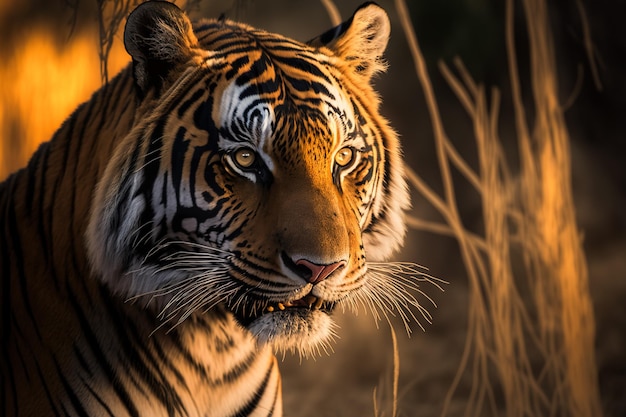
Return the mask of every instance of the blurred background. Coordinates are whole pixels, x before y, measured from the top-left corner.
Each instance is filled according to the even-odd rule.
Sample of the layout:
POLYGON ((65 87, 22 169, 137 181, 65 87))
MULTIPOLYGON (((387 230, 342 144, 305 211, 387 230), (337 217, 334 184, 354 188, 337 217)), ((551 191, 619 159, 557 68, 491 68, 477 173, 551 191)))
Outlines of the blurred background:
MULTIPOLYGON (((558 69, 559 93, 571 139, 572 181, 577 221, 581 232, 589 270, 589 285, 596 321, 596 363, 605 416, 626 416, 626 212, 626 129, 623 122, 626 111, 626 37, 623 30, 626 2, 610 0, 578 1, 557 0, 549 2, 558 69), (590 38, 593 47, 584 44, 590 38)), ((0 180, 24 165, 39 143, 48 139, 64 119, 102 83, 99 28, 98 8, 101 0, 0 0, 0 180)), ((440 61, 450 64, 455 57, 461 58, 473 79, 489 88, 497 86, 502 95, 498 130, 504 146, 514 147, 514 123, 504 37, 504 2, 497 0, 448 0, 438 1, 408 1, 410 17, 422 49, 448 136, 469 164, 477 164, 472 122, 437 69, 440 61)), ((425 332, 415 325, 409 338, 400 325, 397 329, 399 359, 398 416, 438 416, 461 361, 468 324, 468 280, 455 239, 419 230, 411 230, 405 248, 396 258, 427 266, 431 274, 449 282, 444 293, 425 283, 422 288, 438 304, 436 309, 423 300, 433 317, 432 324, 425 323, 425 332)), ((379 415, 390 415, 389 397, 392 388, 393 350, 388 323, 375 323, 370 314, 338 315, 341 327, 333 355, 304 360, 286 355, 283 361, 285 416, 373 416, 377 397, 379 415)), ((378 0, 392 21, 392 36, 386 56, 390 69, 375 81, 383 99, 383 112, 401 136, 407 164, 439 192, 442 187, 429 114, 394 1, 378 0)), ((333 26, 322 2, 306 0, 262 0, 230 1, 205 0, 194 3, 190 15, 213 17, 221 15, 301 40, 312 38, 333 26)), ((469 228, 480 224, 481 206, 475 191, 459 180, 456 193, 464 223, 469 228)), ((471 375, 464 375, 446 411, 451 416, 461 415, 471 390, 471 375)), ((528 73, 523 14, 516 18, 519 70, 526 89, 528 73)), ((106 66, 110 77, 129 62, 118 31, 106 66)), ((413 217, 437 219, 437 212, 415 192, 413 217)), ((339 0, 335 2, 343 20, 361 4, 361 0, 339 0)))

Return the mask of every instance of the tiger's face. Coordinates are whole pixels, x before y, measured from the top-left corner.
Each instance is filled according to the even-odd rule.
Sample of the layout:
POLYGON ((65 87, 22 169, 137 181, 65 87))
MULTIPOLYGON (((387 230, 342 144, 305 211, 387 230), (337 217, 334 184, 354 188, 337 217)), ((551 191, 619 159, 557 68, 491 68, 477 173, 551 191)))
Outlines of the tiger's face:
POLYGON ((308 90, 303 94, 292 86, 297 80, 293 68, 306 67, 307 59, 271 69, 271 79, 244 83, 230 82, 220 95, 221 113, 215 117, 219 134, 218 147, 213 155, 216 169, 211 176, 220 182, 212 201, 221 195, 227 198, 228 207, 237 207, 233 225, 221 231, 225 219, 212 218, 191 232, 205 236, 212 245, 219 245, 234 254, 232 276, 246 287, 246 300, 232 309, 260 339, 279 340, 281 345, 304 337, 308 345, 312 339, 322 339, 332 332, 328 314, 338 302, 347 298, 361 287, 367 269, 363 232, 370 219, 378 172, 377 167, 383 155, 378 143, 371 140, 377 133, 374 127, 359 122, 356 115, 366 111, 355 107, 329 71, 324 77, 327 83, 315 97, 308 90), (278 86, 270 95, 257 87, 263 82, 278 86), (232 240, 226 238, 228 234, 242 237, 232 240))
POLYGON ((382 298, 368 273, 368 262, 385 260, 400 244, 404 236, 402 213, 408 204, 396 136, 378 112, 378 99, 371 86, 371 76, 382 68, 380 58, 389 36, 389 22, 383 10, 372 4, 359 9, 349 21, 306 44, 228 21, 202 21, 193 29, 184 14, 168 3, 138 9, 127 21, 125 44, 133 57, 134 75, 141 104, 135 127, 120 142, 103 175, 94 199, 87 240, 94 270, 113 291, 126 298, 141 301, 165 322, 183 323, 188 317, 218 309, 231 312, 261 342, 269 342, 281 349, 296 349, 305 354, 324 346, 335 332, 329 313, 339 304, 375 303, 382 298))

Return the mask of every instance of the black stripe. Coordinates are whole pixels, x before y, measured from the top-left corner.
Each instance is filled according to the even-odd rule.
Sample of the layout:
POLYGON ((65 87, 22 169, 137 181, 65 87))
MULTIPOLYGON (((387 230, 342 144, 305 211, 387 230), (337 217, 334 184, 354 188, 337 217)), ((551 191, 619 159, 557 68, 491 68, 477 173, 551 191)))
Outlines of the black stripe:
MULTIPOLYGON (((190 144, 190 140, 185 140, 185 135, 187 131, 185 127, 181 126, 175 135, 171 150, 170 167, 172 184, 176 195, 176 200, 180 206, 181 197, 180 193, 183 174, 185 171, 185 165, 186 155, 189 149, 190 144)), ((194 199, 194 186, 190 184, 190 192, 192 200, 194 199)), ((192 180, 195 176, 192 172, 190 180, 192 180)))
MULTIPOLYGON (((190 98, 181 103, 178 107, 177 113, 179 118, 182 118, 186 112, 190 107, 193 104, 201 98, 206 92, 204 88, 200 88, 194 92, 190 98)), ((190 86, 195 86, 195 84, 190 84, 190 86)))
POLYGON ((4 411, 1 415, 8 416, 8 411, 9 403, 8 398, 11 397, 13 401, 11 402, 14 406, 14 415, 19 415, 19 405, 17 397, 17 392, 12 361, 9 360, 8 349, 8 340, 3 333, 2 346, 2 353, 3 357, 2 362, 2 373, 0 381, 0 387, 1 391, 0 396, 0 404, 4 404, 4 411), (5 381, 9 381, 8 385, 5 385, 5 381))
MULTIPOLYGON (((180 353, 182 357, 187 363, 191 367, 210 384, 214 386, 221 386, 231 384, 237 380, 249 370, 257 357, 255 350, 250 351, 244 359, 240 361, 221 377, 217 379, 211 379, 207 369, 200 363, 196 359, 192 353, 187 348, 181 337, 181 333, 177 330, 176 333, 172 333, 171 341, 180 353)), ((205 314, 211 314, 214 321, 222 320, 226 320, 221 311, 214 310, 205 314)), ((209 332, 214 329, 209 327, 205 330, 209 332)))
MULTIPOLYGON (((271 409, 269 411, 268 415, 273 416, 277 405, 278 401, 282 399, 281 396, 281 390, 277 387, 271 409)), ((280 374, 278 377, 280 378, 280 374)))
POLYGON ((236 381, 250 369, 256 358, 256 352, 252 351, 248 355, 241 363, 241 361, 228 372, 224 374, 221 378, 212 382, 216 385, 221 385, 225 384, 229 385, 236 381))
POLYGON ((34 196, 36 187, 36 175, 40 167, 42 155, 45 152, 42 150, 46 148, 50 145, 41 145, 39 149, 34 153, 29 162, 25 174, 27 176, 26 181, 25 203, 26 209, 26 215, 29 216, 31 215, 33 207, 35 200, 34 196))
POLYGON ((12 330, 14 330, 12 342, 13 342, 15 351, 17 356, 27 383, 30 384, 31 382, 31 376, 28 370, 27 362, 24 357, 35 357, 33 350, 20 327, 19 319, 14 315, 12 315, 12 330), (19 345, 18 338, 25 342, 27 342, 21 348, 19 345), (25 351, 27 347, 28 351, 25 351))
MULTIPOLYGON (((114 391, 127 411, 129 415, 136 417, 140 416, 139 412, 129 394, 116 375, 116 371, 107 357, 100 344, 97 337, 93 331, 93 328, 86 318, 87 316, 81 307, 78 301, 72 291, 68 288, 68 298, 74 309, 82 330, 82 334, 87 345, 104 374, 113 387, 114 391)), ((105 299, 100 302, 106 303, 105 299)), ((113 337, 113 335, 109 335, 106 337, 113 337)))
MULTIPOLYGON (((12 396, 14 407, 18 406, 16 390, 14 380, 14 373, 12 364, 9 358, 9 341, 12 341, 11 321, 12 317, 11 287, 12 281, 10 271, 11 267, 10 262, 11 257, 9 252, 8 237, 6 232, 8 207, 12 202, 11 195, 7 192, 14 187, 12 185, 15 180, 13 176, 0 185, 0 214, 1 212, 0 221, 0 265, 1 269, 0 298, 1 319, 0 324, 0 343, 2 350, 2 358, 0 362, 2 373, 0 380, 0 403, 5 411, 1 414, 8 416, 8 411, 9 403, 8 398, 12 396), (5 381, 11 380, 7 386, 5 386, 5 381)), ((15 413, 19 411, 16 408, 15 413)))
MULTIPOLYGON (((243 266, 251 268, 255 273, 251 273, 239 266, 234 264, 231 265, 231 271, 239 273, 242 276, 247 278, 256 283, 255 286, 250 288, 252 291, 257 285, 264 284, 269 287, 278 288, 282 288, 289 287, 289 285, 284 283, 278 283, 273 281, 260 278, 258 272, 261 272, 270 275, 274 274, 281 275, 275 270, 263 267, 252 262, 246 258, 242 258, 241 255, 235 254, 234 256, 243 266)), ((250 284, 244 282, 245 286, 250 284)))
MULTIPOLYGON (((16 266, 16 275, 12 278, 17 279, 21 293, 21 298, 23 301, 26 312, 32 323, 32 327, 35 331, 39 340, 43 340, 39 330, 38 322, 35 318, 31 303, 29 296, 28 281, 25 270, 25 261, 18 226, 18 217, 13 204, 8 204, 6 214, 6 223, 9 229, 8 233, 7 240, 11 242, 9 246, 8 255, 11 257, 6 259, 13 259, 16 266), (13 253, 10 252, 12 248, 13 253)), ((9 195, 15 195, 15 191, 16 181, 11 181, 11 186, 8 192, 9 195)))
MULTIPOLYGON (((115 327, 116 333, 119 337, 118 342, 126 357, 128 364, 143 381, 152 394, 167 408, 170 415, 174 415, 176 410, 179 414, 184 413, 184 407, 180 397, 163 372, 162 362, 153 353, 149 348, 149 344, 143 338, 143 333, 135 326, 134 321, 124 316, 119 309, 115 307, 115 301, 111 300, 105 304, 112 323, 115 327)), ((182 380, 183 387, 189 390, 184 381, 182 380)), ((137 388, 142 388, 138 384, 137 388)))
POLYGON ((256 409, 267 388, 271 374, 273 370, 273 366, 270 366, 263 380, 251 399, 233 416, 238 417, 243 417, 251 415, 256 409))
POLYGON ((109 416, 114 417, 114 415, 111 409, 98 394, 88 383, 88 382, 83 379, 85 378, 80 377, 81 381, 83 385, 90 393, 102 407, 107 413, 109 416))
POLYGON ((84 357, 82 353, 78 347, 76 343, 75 344, 74 342, 73 347, 74 354, 78 360, 79 363, 82 368, 89 375, 87 376, 93 377, 94 373, 88 362, 84 357))
MULTIPOLYGON (((214 98, 215 90, 217 86, 217 82, 210 82, 206 81, 206 100, 199 103, 196 108, 193 114, 193 120, 194 126, 198 129, 206 131, 208 134, 208 140, 207 145, 211 144, 211 140, 217 141, 218 137, 217 134, 218 132, 213 119, 212 113, 214 105, 214 98)), ((214 142, 213 146, 214 148, 218 145, 214 142)))
MULTIPOLYGON (((47 179, 41 184, 48 184, 48 187, 42 187, 47 189, 48 193, 43 195, 51 198, 50 204, 46 212, 48 221, 49 233, 44 236, 54 236, 55 214, 57 214, 55 207, 58 200, 68 197, 58 190, 62 187, 63 183, 69 163, 70 163, 69 156, 73 141, 69 140, 62 142, 62 138, 72 138, 78 121, 79 116, 85 114, 82 120, 89 120, 95 103, 93 101, 82 104, 70 119, 65 122, 61 129, 56 132, 52 140, 53 145, 55 149, 51 149, 50 152, 64 152, 60 162, 52 166, 50 170, 46 169, 48 173, 47 179), (56 178, 50 177, 50 171, 55 172, 56 178), (52 189, 50 189, 50 181, 54 179, 52 189), (61 144, 63 147, 58 149, 61 144), (82 109, 86 108, 86 112, 82 109)), ((58 263, 53 262, 48 264, 50 265, 51 277, 57 289, 60 289, 59 275, 56 270, 58 263)), ((54 259, 55 242, 50 242, 48 249, 50 259, 54 259)), ((67 224, 72 222, 72 218, 63 216, 59 224, 67 224)), ((60 277, 68 276, 65 271, 61 271, 60 277)), ((40 204, 47 207, 46 203, 43 199, 40 204)))
POLYGON ((301 71, 305 72, 313 77, 322 79, 327 84, 331 84, 331 80, 327 76, 319 67, 319 64, 314 60, 301 55, 297 56, 289 55, 287 56, 277 55, 272 56, 274 63, 283 64, 301 71))
POLYGON ((67 379, 64 374, 64 372, 59 365, 55 357, 54 362, 58 374, 65 391, 66 395, 70 402, 76 414, 82 417, 90 417, 87 411, 76 393, 73 388, 69 383, 67 379))
MULTIPOLYGON (((222 33, 215 37, 210 40, 211 45, 223 42, 219 46, 219 52, 223 51, 223 50, 243 43, 241 29, 235 26, 234 28, 237 32, 232 31, 233 26, 219 25, 211 24, 213 25, 204 25, 199 28, 200 31, 205 31, 211 29, 215 29, 222 30, 222 33), (231 39, 235 40, 231 42, 224 42, 224 41, 231 39)), ((202 36, 201 40, 205 42, 205 38, 215 33, 207 33, 202 36)))
MULTIPOLYGON (((38 210, 36 218, 37 226, 37 236, 42 248, 40 252, 43 259, 43 263, 47 265, 50 264, 50 250, 48 244, 48 236, 51 236, 51 229, 46 231, 46 225, 44 220, 47 218, 45 200, 48 178, 47 173, 49 168, 48 164, 50 156, 50 145, 46 144, 46 149, 43 153, 43 159, 38 174, 38 196, 37 200, 38 210)), ((57 277, 54 269, 50 268, 51 279, 54 284, 57 291, 59 290, 57 277)), ((47 226, 51 228, 51 224, 47 226)))
POLYGON ((177 114, 180 118, 187 109, 193 102, 206 93, 205 89, 201 87, 194 93, 190 99, 183 101, 189 94, 192 89, 196 88, 201 84, 208 86, 209 82, 208 78, 213 74, 204 67, 198 67, 194 69, 194 73, 185 79, 184 85, 176 87, 175 93, 162 97, 167 100, 167 107, 160 113, 167 116, 177 114))
POLYGON ((241 85, 249 85, 240 93, 238 98, 242 101, 250 97, 256 97, 260 95, 260 98, 248 106, 248 109, 252 108, 258 104, 269 101, 261 96, 270 94, 278 91, 282 91, 282 79, 279 77, 261 82, 246 76, 247 77, 239 77, 236 82, 241 85))
MULTIPOLYGON (((152 186, 159 174, 159 170, 161 165, 161 159, 163 156, 164 134, 165 126, 167 122, 165 119, 160 119, 152 131, 148 132, 149 137, 145 138, 146 133, 144 130, 138 142, 146 138, 149 142, 145 153, 143 156, 143 165, 141 171, 143 175, 143 180, 135 195, 144 194, 147 203, 147 207, 151 207, 152 197, 153 193, 152 186)), ((135 171, 130 171, 131 174, 135 171)))
POLYGON ((60 412, 55 404, 53 396, 48 387, 46 383, 49 379, 49 376, 44 376, 44 375, 38 363, 35 361, 37 371, 43 388, 51 410, 55 416, 61 416, 60 412))
POLYGON ((185 378, 183 374, 179 371, 178 367, 173 364, 171 360, 173 356, 172 354, 163 350, 160 344, 154 342, 153 348, 158 358, 155 362, 162 368, 166 368, 173 374, 177 381, 180 386, 186 388, 189 392, 189 388, 187 387, 185 378))

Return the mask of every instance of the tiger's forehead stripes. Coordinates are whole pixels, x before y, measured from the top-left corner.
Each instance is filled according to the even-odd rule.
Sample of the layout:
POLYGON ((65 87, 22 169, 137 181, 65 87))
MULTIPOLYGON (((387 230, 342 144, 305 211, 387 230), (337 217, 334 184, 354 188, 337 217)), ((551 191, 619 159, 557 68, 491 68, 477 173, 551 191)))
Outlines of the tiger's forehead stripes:
MULTIPOLYGON (((311 81, 298 81, 304 68, 308 71, 318 63, 308 59, 303 61, 296 66, 288 65, 272 56, 262 53, 257 55, 263 64, 247 63, 250 67, 264 72, 248 71, 244 77, 236 78, 223 90, 220 109, 215 111, 219 124, 220 137, 219 148, 228 151, 243 145, 252 147, 260 154, 268 168, 272 171, 275 164, 274 157, 289 163, 295 154, 308 155, 314 160, 330 159, 334 148, 347 139, 363 148, 364 144, 363 134, 359 131, 353 113, 350 109, 351 101, 345 97, 338 86, 331 82, 322 87, 311 81)), ((331 80, 330 76, 325 78, 331 80)))
POLYGON ((219 109, 219 117, 220 141, 220 148, 228 150, 230 148, 247 144, 252 147, 261 148, 268 138, 272 135, 275 128, 275 116, 273 106, 261 97, 257 95, 243 94, 248 86, 232 83, 224 90, 221 100, 221 105, 219 109))
POLYGON ((334 138, 330 129, 329 129, 327 121, 319 119, 319 113, 317 116, 303 117, 293 113, 285 114, 279 118, 280 133, 276 136, 271 144, 271 151, 275 158, 280 161, 282 166, 295 168, 301 166, 303 162, 308 160, 322 168, 326 168, 326 162, 330 165, 330 158, 329 156, 334 145, 334 138))
POLYGON ((274 171, 275 158, 290 159, 289 153, 295 151, 311 155, 314 159, 331 158, 332 148, 345 139, 357 137, 353 132, 355 118, 344 110, 352 104, 344 95, 336 79, 326 67, 329 57, 304 44, 277 35, 255 30, 243 31, 241 26, 225 23, 211 28, 211 33, 198 39, 202 47, 214 51, 214 58, 222 57, 221 62, 227 62, 226 67, 221 70, 222 80, 228 82, 221 95, 220 105, 213 109, 214 120, 218 121, 220 136, 218 146, 222 151, 229 151, 242 146, 250 146, 259 154, 270 171, 274 171), (290 132, 276 137, 276 131, 290 132))

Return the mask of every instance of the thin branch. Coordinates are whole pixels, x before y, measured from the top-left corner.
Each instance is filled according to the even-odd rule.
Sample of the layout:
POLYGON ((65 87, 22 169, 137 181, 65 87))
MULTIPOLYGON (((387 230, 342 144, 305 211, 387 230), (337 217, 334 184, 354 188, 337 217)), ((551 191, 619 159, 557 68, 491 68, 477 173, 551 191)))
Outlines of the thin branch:
POLYGON ((404 0, 395 0, 395 2, 401 22, 414 62, 416 72, 422 86, 433 127, 436 144, 437 154, 444 187, 445 200, 449 211, 448 217, 453 217, 458 220, 458 215, 456 207, 456 200, 454 194, 454 188, 447 157, 445 143, 447 139, 443 126, 438 106, 429 76, 424 58, 420 50, 418 42, 411 22, 406 4, 404 0))
POLYGON ((594 82, 596 87, 598 91, 602 91, 603 89, 598 70, 596 63, 595 47, 593 43, 590 29, 589 24, 585 10, 583 4, 581 0, 576 0, 577 7, 581 20, 583 32, 585 49, 586 51, 594 82))
POLYGON ((338 9, 333 0, 320 0, 322 4, 326 10, 329 16, 332 25, 336 26, 340 24, 342 21, 342 19, 338 9))

